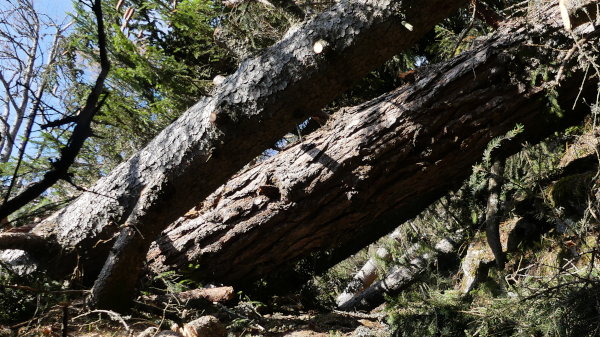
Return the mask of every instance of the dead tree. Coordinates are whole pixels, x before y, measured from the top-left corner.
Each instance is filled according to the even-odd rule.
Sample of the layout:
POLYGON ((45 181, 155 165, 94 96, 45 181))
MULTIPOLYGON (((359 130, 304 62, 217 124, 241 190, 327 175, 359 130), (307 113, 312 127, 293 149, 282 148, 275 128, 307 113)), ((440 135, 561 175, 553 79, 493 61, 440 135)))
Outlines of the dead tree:
MULTIPOLYGON (((534 141, 579 118, 590 108, 579 103, 563 118, 548 113, 544 83, 533 85, 528 73, 537 65, 561 58, 560 49, 572 43, 555 19, 558 13, 555 6, 540 13, 542 23, 527 24, 514 22, 505 26, 487 42, 471 51, 448 62, 422 71, 414 83, 360 106, 339 111, 324 128, 284 153, 238 175, 213 195, 196 214, 192 212, 187 217, 196 217, 194 223, 181 220, 150 254, 151 265, 156 269, 199 260, 201 269, 196 277, 235 283, 258 277, 283 269, 291 262, 316 251, 328 251, 333 259, 344 257, 391 230, 398 222, 411 217, 465 178, 490 139, 507 131, 517 123, 522 123, 526 130, 522 139, 534 141), (538 48, 541 39, 553 48, 538 48)), ((163 133, 149 148, 122 165, 95 190, 105 197, 87 194, 73 205, 38 227, 33 233, 53 238, 73 259, 80 252, 80 268, 94 276, 92 260, 102 261, 107 248, 119 229, 119 224, 126 224, 124 234, 140 230, 145 235, 160 228, 156 223, 116 221, 126 219, 123 209, 140 209, 139 219, 154 219, 159 223, 179 212, 183 206, 175 202, 190 203, 203 183, 214 184, 201 174, 194 176, 187 169, 208 166, 218 175, 230 168, 214 166, 213 157, 224 153, 209 149, 173 154, 170 150, 207 130, 195 132, 193 116, 202 115, 196 107, 166 133, 190 123, 188 134, 178 134, 172 141, 163 133), (160 180, 138 180, 160 168, 171 175, 167 185, 156 185, 160 180), (170 187, 173 181, 186 182, 184 199, 170 187), (207 151, 203 164, 185 162, 207 151), (178 210, 164 208, 166 215, 158 214, 159 206, 172 206, 178 210), (175 157, 173 164, 161 160, 165 156, 175 157), (124 185, 122 177, 136 177, 124 185), (110 200, 106 195, 121 196, 110 200), (87 211, 92 215, 80 219, 87 211)), ((564 107, 572 107, 576 97, 594 99, 597 88, 578 68, 568 65, 573 74, 562 81, 556 90, 564 107)), ((213 115, 217 125, 232 127, 236 122, 207 110, 203 116, 213 115)), ((69 255, 59 254, 54 265, 48 261, 47 266, 69 266, 69 255)), ((248 145, 238 144, 239 148, 229 150, 238 160, 248 145)), ((231 76, 223 86, 234 86, 231 76)), ((291 106, 306 103, 285 101, 291 106)), ((125 275, 125 281, 131 282, 131 275, 125 275)), ((203 127, 214 128, 206 121, 203 127)), ((133 263, 126 272, 139 265, 133 263)), ((587 39, 596 42, 596 35, 587 39)))
MULTIPOLYGON (((346 286, 343 291, 336 298, 336 305, 341 306, 357 294, 363 291, 373 283, 377 278, 377 261, 380 260, 384 262, 389 262, 392 258, 391 254, 387 248, 382 246, 377 249, 376 253, 376 257, 370 257, 361 268, 354 276, 346 286)), ((400 238, 401 232, 399 228, 396 228, 388 237, 393 240, 400 238)))
MULTIPOLYGON (((13 195, 18 193, 13 193, 22 183, 25 189, 33 184, 31 176, 25 177, 20 173, 26 152, 33 153, 30 141, 35 125, 43 120, 43 111, 49 106, 48 102, 58 97, 51 89, 57 76, 61 43, 71 23, 58 23, 44 15, 37 12, 32 0, 19 0, 9 2, 0 9, 0 92, 0 105, 4 107, 0 119, 0 163, 12 162, 11 172, 2 172, 4 185, 2 198, 1 209, 13 195)), ((4 213, 0 210, 0 219, 6 219, 4 213)))
MULTIPOLYGON (((50 169, 45 173, 41 179, 34 181, 16 195, 11 198, 11 191, 14 186, 20 166, 22 162, 28 139, 31 133, 33 124, 42 107, 41 98, 48 84, 45 79, 40 84, 36 97, 32 105, 24 140, 19 150, 19 155, 12 179, 5 196, 4 201, 0 206, 0 219, 4 218, 38 197, 54 184, 61 179, 69 179, 68 171, 78 155, 87 138, 91 136, 92 122, 94 117, 104 103, 107 95, 103 95, 104 83, 110 69, 110 65, 106 48, 106 38, 100 0, 92 0, 89 5, 97 20, 98 42, 100 65, 100 69, 93 86, 85 101, 76 119, 72 132, 66 145, 61 149, 59 157, 52 164, 50 169)), ((51 58, 55 60, 57 43, 51 49, 51 58)))
POLYGON ((490 176, 488 180, 488 192, 489 192, 486 211, 486 236, 488 244, 490 247, 495 258, 496 264, 498 268, 503 269, 505 265, 505 258, 501 244, 499 227, 500 219, 500 195, 503 183, 504 165, 504 161, 500 159, 494 159, 489 174, 490 176))
MULTIPOLYGON (((338 309, 348 311, 364 310, 368 311, 373 309, 385 301, 385 296, 391 296, 399 293, 419 280, 419 278, 436 259, 441 254, 455 254, 460 244, 464 238, 464 232, 452 233, 451 237, 440 239, 431 251, 419 254, 412 252, 406 258, 407 262, 392 267, 390 271, 381 279, 363 291, 354 295, 353 297, 338 305, 338 309)), ((421 249, 415 249, 416 252, 421 249)))
MULTIPOLYGON (((75 267, 89 279, 95 279, 101 266, 107 261, 92 292, 96 306, 119 308, 128 307, 148 247, 164 228, 211 193, 247 163, 313 112, 317 111, 370 71, 403 49, 411 46, 435 24, 466 2, 462 0, 426 0, 413 7, 412 3, 387 0, 340 1, 330 9, 290 30, 282 40, 257 57, 244 61, 238 70, 218 87, 214 96, 203 99, 162 132, 142 150, 117 168, 74 202, 36 227, 32 233, 49 239, 55 244, 57 255, 53 255, 55 263, 40 262, 58 275, 72 272, 75 267), (328 41, 327 49, 317 55, 313 50, 313 44, 319 40, 328 41)), ((43 260, 48 254, 36 258, 43 260)))
POLYGON ((538 66, 560 59, 565 55, 558 50, 568 50, 574 43, 562 26, 556 4, 539 12, 539 23, 512 22, 505 24, 496 34, 474 49, 447 62, 420 70, 415 82, 358 107, 342 109, 332 116, 325 126, 289 149, 235 176, 200 205, 173 224, 151 249, 148 259, 153 270, 158 271, 194 264, 200 265, 195 278, 239 285, 263 276, 282 272, 298 259, 320 252, 329 259, 317 265, 324 268, 348 256, 392 230, 398 223, 414 217, 425 207, 464 181, 492 138, 502 135, 520 123, 525 131, 511 143, 501 146, 505 154, 516 151, 524 140, 536 142, 557 130, 579 121, 589 108, 581 99, 596 101, 597 80, 585 77, 582 67, 570 66, 571 76, 554 87, 551 75, 546 83, 537 80, 533 86, 530 76, 538 66), (565 110, 562 118, 549 112, 549 95, 556 96, 545 88, 556 90, 565 110), (539 47, 539 40, 553 46, 548 48, 539 47))

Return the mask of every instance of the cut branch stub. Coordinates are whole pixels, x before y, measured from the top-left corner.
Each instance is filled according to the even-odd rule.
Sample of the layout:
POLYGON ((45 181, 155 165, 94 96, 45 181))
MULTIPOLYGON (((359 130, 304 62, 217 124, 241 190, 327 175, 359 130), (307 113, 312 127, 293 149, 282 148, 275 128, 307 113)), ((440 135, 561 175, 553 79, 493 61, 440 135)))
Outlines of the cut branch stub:
POLYGON ((136 229, 131 240, 121 240, 113 248, 92 292, 93 298, 104 307, 124 307, 123 303, 111 302, 131 297, 150 243, 172 222, 206 197, 240 169, 307 117, 310 112, 319 110, 369 72, 402 50, 411 46, 437 23, 463 4, 464 0, 422 0, 419 6, 391 0, 357 0, 339 2, 326 11, 290 30, 281 40, 258 56, 244 61, 236 72, 230 75, 213 96, 204 98, 163 131, 143 149, 94 186, 94 195, 86 192, 75 202, 40 225, 34 232, 56 238, 64 247, 64 253, 73 259, 77 256, 88 277, 98 275, 99 260, 106 256, 120 228, 111 224, 130 224, 136 229), (318 37, 326 37, 336 52, 328 57, 316 57, 312 49, 312 41, 318 37), (399 18, 409 19, 414 26, 413 34, 406 34, 399 18), (104 239, 100 249, 87 249, 104 239), (314 83, 327 83, 315 90, 314 83))
POLYGON ((600 23, 600 0, 559 0, 559 7, 564 27, 568 32, 579 26, 586 23, 594 23, 596 24, 600 23))
POLYGON ((324 52, 327 48, 329 45, 329 44, 326 40, 320 39, 316 41, 313 46, 313 50, 316 54, 320 54, 324 52))

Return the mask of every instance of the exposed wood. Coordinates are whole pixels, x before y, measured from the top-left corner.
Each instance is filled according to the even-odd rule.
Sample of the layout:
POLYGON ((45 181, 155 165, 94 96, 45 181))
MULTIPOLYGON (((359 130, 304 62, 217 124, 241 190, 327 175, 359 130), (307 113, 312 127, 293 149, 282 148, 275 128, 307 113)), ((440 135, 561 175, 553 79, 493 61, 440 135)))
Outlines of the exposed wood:
POLYGON ((585 23, 600 24, 600 0, 559 0, 559 6, 563 24, 565 28, 568 32, 585 23))
POLYGON ((216 287, 214 288, 200 288, 169 295, 156 296, 149 298, 149 300, 167 303, 171 300, 175 299, 179 303, 190 303, 202 301, 207 303, 212 302, 226 302, 231 300, 236 296, 232 287, 216 287))
MULTIPOLYGON (((156 313, 163 314, 170 304, 176 303, 190 308, 200 309, 206 312, 213 312, 216 310, 215 303, 225 303, 235 298, 235 294, 232 287, 217 287, 215 288, 202 288, 194 289, 177 293, 172 293, 160 295, 147 295, 141 296, 141 300, 134 303, 143 310, 156 313)), ((178 319, 177 311, 168 311, 169 317, 178 319)))
POLYGON ((457 233, 454 238, 444 238, 437 243, 434 250, 410 258, 408 263, 394 266, 388 274, 381 280, 376 282, 364 291, 358 294, 338 307, 341 310, 349 311, 352 310, 368 311, 385 302, 385 295, 391 296, 397 294, 418 280, 419 276, 432 264, 440 253, 447 254, 455 253, 462 240, 462 233, 457 233))
POLYGON ((329 44, 327 41, 321 39, 317 41, 316 41, 313 46, 313 50, 316 54, 320 54, 324 52, 329 44))
POLYGON ((55 241, 61 248, 61 256, 56 257, 57 264, 46 264, 49 270, 59 276, 72 271, 78 261, 78 269, 88 279, 95 279, 118 235, 120 247, 115 246, 93 293, 97 305, 102 306, 101 301, 123 300, 123 306, 132 295, 138 272, 150 243, 169 224, 206 197, 232 175, 314 111, 319 110, 360 78, 403 49, 411 46, 439 21, 464 4, 463 0, 427 0, 414 7, 412 3, 387 0, 362 0, 341 2, 310 20, 296 26, 286 34, 282 40, 258 56, 247 60, 216 91, 214 96, 203 99, 162 132, 141 151, 122 164, 74 202, 36 227, 34 233, 55 241), (324 57, 313 53, 312 44, 320 38, 331 42, 331 52, 324 57), (415 29, 407 31, 401 21, 410 22, 415 29), (104 293, 107 286, 115 293, 104 293), (210 115, 215 115, 214 123, 210 121, 210 115), (315 91, 315 82, 321 85, 315 91))
MULTIPOLYGON (((343 292, 336 297, 336 303, 338 307, 343 305, 357 294, 361 292, 372 284, 377 278, 377 259, 386 262, 391 259, 391 255, 387 248, 381 247, 376 250, 376 258, 374 257, 369 258, 363 266, 355 275, 352 280, 348 283, 343 292)), ((399 238, 401 232, 399 228, 395 229, 389 236, 389 238, 395 240, 399 238)))
POLYGON ((486 42, 471 51, 442 64, 421 70, 415 82, 358 107, 342 109, 332 116, 324 127, 285 151, 237 175, 198 206, 193 216, 177 220, 152 248, 148 257, 152 269, 159 271, 195 262, 202 266, 195 278, 233 284, 247 284, 248 280, 283 272, 288 265, 311 254, 327 252, 328 261, 314 265, 323 268, 344 258, 389 232, 400 222, 409 219, 467 178, 474 163, 480 159, 489 141, 522 123, 526 131, 511 144, 502 145, 502 150, 509 153, 518 149, 522 141, 536 141, 579 120, 589 109, 580 98, 595 99, 597 80, 582 81, 582 69, 571 68, 573 75, 556 89, 566 110, 562 119, 548 112, 545 93, 542 86, 532 86, 528 74, 534 64, 546 64, 560 57, 560 51, 569 40, 559 22, 555 4, 545 11, 545 24, 534 27, 514 22, 504 26, 486 42), (259 187, 266 184, 277 186, 280 198, 272 198, 258 193, 259 187), (529 42, 541 40, 556 44, 554 48, 540 48, 529 42), (583 83, 583 90, 574 110, 570 111, 583 83))
POLYGON ((121 32, 125 32, 125 31, 127 28, 130 20, 135 12, 135 8, 131 7, 127 8, 123 15, 122 19, 122 23, 120 27, 121 32))
POLYGON ((212 316, 202 316, 202 317, 187 323, 180 329, 180 333, 185 337, 225 337, 228 335, 227 331, 224 326, 216 317, 212 316))

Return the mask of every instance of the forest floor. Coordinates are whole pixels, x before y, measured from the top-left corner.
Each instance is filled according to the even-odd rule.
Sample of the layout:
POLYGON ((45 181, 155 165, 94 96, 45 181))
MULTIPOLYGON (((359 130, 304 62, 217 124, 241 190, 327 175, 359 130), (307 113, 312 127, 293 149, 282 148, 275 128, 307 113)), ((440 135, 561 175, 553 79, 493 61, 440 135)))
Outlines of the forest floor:
POLYGON ((261 314, 255 311, 250 315, 242 314, 239 303, 235 308, 231 308, 215 313, 227 334, 213 333, 186 333, 171 320, 159 315, 120 315, 106 311, 86 311, 77 305, 69 307, 67 330, 63 330, 64 308, 59 305, 34 318, 10 327, 0 327, 0 337, 9 336, 52 336, 115 337, 119 336, 136 337, 166 336, 203 337, 248 336, 291 337, 321 337, 364 336, 382 337, 391 335, 389 328, 385 323, 385 315, 380 307, 369 314, 363 313, 317 310, 305 310, 298 308, 294 313, 284 308, 284 312, 276 312, 261 314), (175 330, 182 334, 174 334, 175 330))

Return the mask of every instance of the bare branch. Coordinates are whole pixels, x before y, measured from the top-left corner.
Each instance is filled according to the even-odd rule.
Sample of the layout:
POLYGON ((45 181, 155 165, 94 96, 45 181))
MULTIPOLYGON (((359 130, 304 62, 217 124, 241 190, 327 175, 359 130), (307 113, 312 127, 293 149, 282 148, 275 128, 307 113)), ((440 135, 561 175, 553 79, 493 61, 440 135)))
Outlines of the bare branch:
POLYGON ((45 129, 61 126, 66 124, 73 123, 78 121, 78 116, 66 116, 57 120, 51 121, 40 126, 42 130, 45 129))
MULTIPOLYGON (((70 167, 74 162, 85 141, 91 135, 91 124, 94 116, 101 107, 102 102, 101 97, 105 80, 108 74, 110 67, 106 49, 106 39, 102 15, 101 0, 95 0, 92 9, 97 19, 98 39, 98 44, 100 52, 100 63, 101 69, 94 86, 87 98, 86 102, 79 115, 79 119, 71 135, 67 145, 61 151, 61 156, 53 165, 52 169, 44 174, 43 178, 30 186, 18 195, 8 201, 6 198, 4 203, 0 208, 0 218, 7 216, 36 198, 59 180, 65 178, 70 167)), ((39 107, 39 101, 37 103, 39 107)))
MULTIPOLYGON (((33 93, 33 105, 28 116, 28 121, 24 133, 24 138, 20 146, 16 164, 13 173, 11 181, 5 195, 5 202, 9 198, 18 177, 18 172, 22 163, 32 130, 34 122, 40 110, 43 95, 49 80, 45 77, 40 84, 36 92, 33 93)), ((55 60, 60 40, 62 36, 58 30, 54 37, 46 66, 47 70, 51 67, 55 60)), ((28 93, 31 88, 26 88, 28 93)))

